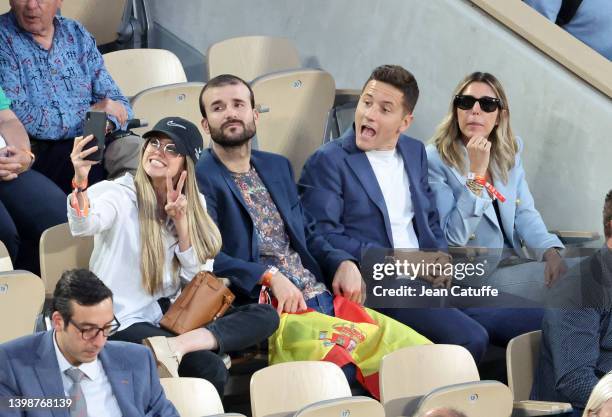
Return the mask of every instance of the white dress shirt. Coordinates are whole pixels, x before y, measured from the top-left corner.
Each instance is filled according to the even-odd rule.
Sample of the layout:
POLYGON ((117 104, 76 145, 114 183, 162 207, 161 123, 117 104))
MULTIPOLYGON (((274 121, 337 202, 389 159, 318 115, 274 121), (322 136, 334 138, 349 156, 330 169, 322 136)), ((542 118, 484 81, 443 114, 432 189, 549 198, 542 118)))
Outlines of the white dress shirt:
POLYGON ((419 243, 413 225, 414 212, 412 203, 409 179, 406 171, 404 168, 404 161, 395 148, 394 150, 372 151, 365 152, 375 174, 377 181, 382 192, 389 217, 392 234, 392 242, 394 248, 419 248, 419 243))
MULTIPOLYGON (((179 278, 189 281, 199 272, 203 270, 212 271, 213 261, 209 260, 204 264, 199 263, 193 246, 180 253, 177 239, 172 233, 169 222, 166 228, 162 228, 162 236, 165 249, 165 264, 162 290, 152 296, 146 292, 141 283, 140 262, 141 245, 137 201, 133 178, 129 173, 112 181, 102 181, 89 188, 87 192, 90 203, 88 216, 80 217, 70 205, 70 196, 68 196, 68 220, 73 236, 94 236, 94 248, 90 261, 90 269, 113 291, 113 301, 115 314, 120 323, 120 331, 135 323, 145 322, 157 325, 162 317, 162 312, 157 300, 163 297, 171 297, 177 294, 179 286, 173 279, 173 268, 172 261, 175 255, 179 262, 179 278)), ((200 193, 200 200, 205 210, 205 199, 200 193)))
MULTIPOLYGON (((100 361, 96 358, 93 362, 84 363, 77 367, 80 370, 85 374, 80 383, 87 406, 87 412, 88 416, 122 417, 122 413, 114 394, 109 380, 100 361)), ((68 369, 73 368, 61 352, 55 339, 56 335, 54 331, 53 340, 56 355, 60 371, 65 395, 68 396, 74 382, 64 373, 68 369)))

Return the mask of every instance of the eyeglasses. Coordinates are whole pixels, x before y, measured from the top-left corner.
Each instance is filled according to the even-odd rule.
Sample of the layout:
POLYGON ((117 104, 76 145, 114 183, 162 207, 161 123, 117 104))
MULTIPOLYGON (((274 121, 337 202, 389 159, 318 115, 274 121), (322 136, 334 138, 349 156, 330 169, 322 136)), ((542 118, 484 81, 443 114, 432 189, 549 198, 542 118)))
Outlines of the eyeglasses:
POLYGON ((470 95, 456 95, 454 99, 454 105, 459 108, 463 110, 469 110, 473 108, 476 102, 478 102, 480 107, 483 111, 488 113, 493 112, 497 109, 502 107, 501 99, 485 96, 480 98, 476 98, 470 95))
POLYGON ((157 138, 151 138, 147 144, 156 150, 160 150, 166 156, 170 158, 175 158, 180 155, 174 143, 168 143, 162 146, 161 141, 157 138))
POLYGON ((90 340, 96 338, 101 331, 104 337, 109 337, 113 335, 119 330, 120 324, 116 317, 114 317, 113 322, 103 328, 96 327, 94 326, 90 327, 82 328, 70 318, 69 323, 70 323, 81 332, 82 338, 85 340, 90 340))

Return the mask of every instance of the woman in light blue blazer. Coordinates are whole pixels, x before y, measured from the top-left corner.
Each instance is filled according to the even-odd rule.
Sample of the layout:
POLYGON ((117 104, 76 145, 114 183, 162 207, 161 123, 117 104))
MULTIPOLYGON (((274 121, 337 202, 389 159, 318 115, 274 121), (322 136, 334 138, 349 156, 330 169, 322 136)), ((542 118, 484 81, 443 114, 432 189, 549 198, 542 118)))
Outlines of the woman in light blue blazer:
MULTIPOLYGON (((496 254, 492 257, 487 257, 489 277, 487 282, 507 292, 519 295, 533 295, 534 288, 541 290, 550 285, 565 272, 566 268, 558 250, 564 247, 555 235, 549 233, 535 205, 527 184, 521 160, 522 141, 513 135, 507 98, 499 81, 490 73, 474 72, 460 82, 453 95, 448 114, 440 124, 427 150, 430 185, 434 193, 443 232, 450 246, 485 247, 496 254), (544 263, 531 262, 507 268, 494 268, 508 263, 508 257, 525 258, 522 244, 534 251, 536 260, 544 263)), ((499 309, 484 312, 479 309, 465 309, 480 317, 473 317, 483 324, 480 315, 484 314, 490 318, 495 315, 504 316, 504 320, 513 318, 521 320, 529 327, 539 327, 540 309, 520 311, 521 310, 499 309)), ((506 338, 515 332, 505 324, 506 338)))

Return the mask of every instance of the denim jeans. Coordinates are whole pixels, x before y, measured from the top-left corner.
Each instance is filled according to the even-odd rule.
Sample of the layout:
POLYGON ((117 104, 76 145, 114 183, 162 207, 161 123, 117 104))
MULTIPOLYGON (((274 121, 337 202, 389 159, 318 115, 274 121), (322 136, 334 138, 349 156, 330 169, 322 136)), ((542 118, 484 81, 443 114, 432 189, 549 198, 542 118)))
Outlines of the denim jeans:
MULTIPOLYGON (((318 295, 307 300, 306 301, 307 306, 312 309, 321 313, 331 316, 335 316, 335 313, 333 303, 333 297, 330 293, 326 291, 318 295)), ((347 364, 341 368, 347 379, 350 385, 356 384, 356 369, 355 365, 351 364, 347 364)))
POLYGON ((25 269, 40 275, 39 258, 39 242, 41 234, 48 228, 67 221, 67 203, 66 195, 51 181, 43 175, 33 170, 29 170, 20 174, 16 179, 9 181, 0 181, 0 239, 7 248, 15 269, 25 269))

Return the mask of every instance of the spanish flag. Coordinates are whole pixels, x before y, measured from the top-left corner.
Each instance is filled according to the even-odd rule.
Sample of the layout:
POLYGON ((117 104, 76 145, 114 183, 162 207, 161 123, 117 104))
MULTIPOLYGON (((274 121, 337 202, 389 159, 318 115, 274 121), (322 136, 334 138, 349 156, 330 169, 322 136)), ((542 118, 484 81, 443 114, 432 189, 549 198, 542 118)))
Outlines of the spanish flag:
POLYGON ((339 296, 334 296, 335 318, 312 310, 294 314, 282 313, 278 330, 269 338, 269 363, 273 364, 292 361, 317 360, 331 361, 341 367, 350 363, 357 367, 357 379, 375 398, 380 399, 378 372, 382 357, 391 352, 404 347, 433 343, 409 327, 384 315, 339 296))

